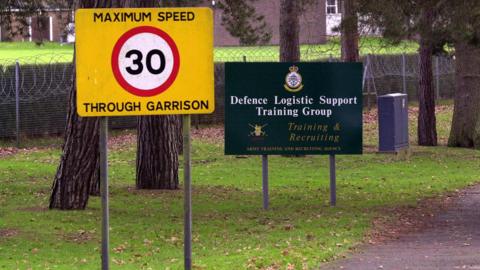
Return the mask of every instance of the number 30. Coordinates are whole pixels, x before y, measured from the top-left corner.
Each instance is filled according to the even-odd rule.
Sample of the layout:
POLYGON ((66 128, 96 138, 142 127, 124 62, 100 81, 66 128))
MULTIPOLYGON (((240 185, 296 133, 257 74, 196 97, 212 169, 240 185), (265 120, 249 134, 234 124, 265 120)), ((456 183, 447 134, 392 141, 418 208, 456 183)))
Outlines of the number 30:
MULTIPOLYGON (((147 53, 146 60, 146 66, 148 71, 153 74, 157 75, 163 72, 165 68, 165 56, 163 52, 157 49, 154 49, 147 53), (160 65, 156 70, 152 65, 152 56, 158 55, 160 61, 160 65)), ((127 52, 125 56, 127 58, 131 58, 132 56, 136 56, 132 63, 137 67, 134 69, 131 67, 126 67, 126 71, 132 75, 137 75, 142 73, 144 67, 142 62, 143 56, 142 52, 134 49, 127 52)))

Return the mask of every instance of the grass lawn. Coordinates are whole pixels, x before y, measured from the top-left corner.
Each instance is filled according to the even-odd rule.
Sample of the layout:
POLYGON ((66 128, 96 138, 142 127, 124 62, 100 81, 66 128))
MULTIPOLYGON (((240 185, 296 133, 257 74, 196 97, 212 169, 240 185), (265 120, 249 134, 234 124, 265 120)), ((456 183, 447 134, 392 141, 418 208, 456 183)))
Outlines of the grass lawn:
MULTIPOLYGON (((22 64, 33 63, 64 62, 72 61, 73 45, 61 45, 57 43, 46 43, 42 46, 38 46, 34 43, 26 42, 0 42, 0 65, 4 62, 11 62, 18 58, 22 64)), ((279 46, 255 46, 253 47, 218 47, 214 49, 214 60, 217 62, 240 61, 244 61, 244 57, 247 61, 278 61, 279 57, 279 46)), ((389 54, 416 53, 418 49, 418 45, 414 42, 408 42, 406 41, 396 45, 389 44, 384 39, 378 38, 362 38, 360 42, 360 52, 362 55, 371 54, 389 54)), ((340 44, 338 38, 332 38, 328 43, 319 45, 302 45, 301 50, 302 60, 307 61, 340 57, 340 44)))
POLYGON ((61 45, 57 43, 52 43, 48 42, 43 45, 39 46, 32 42, 0 42, 0 65, 7 64, 18 59, 21 64, 39 63, 60 62, 65 62, 72 61, 73 45, 61 45))
MULTIPOLYGON (((401 159, 395 156, 375 153, 377 137, 374 111, 365 113, 364 141, 366 153, 361 156, 337 156, 338 207, 329 207, 328 160, 327 156, 310 156, 299 158, 274 156, 270 157, 271 211, 262 211, 261 157, 237 158, 223 155, 223 142, 212 135, 216 128, 194 131, 205 136, 193 136, 193 262, 196 269, 317 269, 322 263, 341 256, 362 242, 377 217, 396 216, 392 210, 399 206, 415 206, 418 200, 462 188, 480 181, 480 155, 478 151, 444 147, 413 147, 411 158, 401 159)), ((0 269, 99 269, 100 256, 99 252, 101 211, 99 198, 91 198, 86 211, 51 211, 46 209, 52 180, 58 164, 60 137, 41 141, 31 140, 30 145, 41 144, 52 145, 48 147, 30 148, 0 157, 0 269)), ((183 269, 183 191, 157 191, 135 190, 135 134, 125 130, 112 135, 109 154, 111 189, 111 224, 112 269, 183 269)), ((448 135, 453 106, 446 105, 439 107, 437 119, 440 141, 444 143, 448 135)), ((411 141, 415 144, 415 108, 411 108, 411 141)), ((11 142, 2 142, 4 149, 11 142)))

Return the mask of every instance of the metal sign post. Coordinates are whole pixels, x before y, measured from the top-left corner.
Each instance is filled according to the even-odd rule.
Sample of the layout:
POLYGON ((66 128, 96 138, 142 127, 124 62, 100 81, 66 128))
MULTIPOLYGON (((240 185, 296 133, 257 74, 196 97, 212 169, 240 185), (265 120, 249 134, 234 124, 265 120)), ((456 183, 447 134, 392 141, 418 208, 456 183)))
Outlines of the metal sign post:
POLYGON ((402 79, 403 93, 406 94, 407 92, 406 75, 406 57, 404 53, 402 55, 402 79))
POLYGON ((102 215, 102 246, 101 255, 102 261, 102 270, 109 270, 109 205, 108 174, 108 117, 100 117, 100 136, 99 141, 100 163, 100 173, 101 193, 102 215))
POLYGON ((18 60, 17 59, 15 66, 15 85, 16 115, 16 147, 19 148, 20 146, 20 101, 19 103, 20 97, 20 68, 18 60))
POLYGON ((335 159, 335 155, 331 154, 330 156, 329 154, 330 170, 330 205, 332 206, 336 206, 336 174, 335 159))
POLYGON ((268 210, 269 206, 269 193, 268 174, 268 155, 262 155, 262 179, 263 199, 263 206, 264 210, 268 210))
POLYGON ((183 115, 183 146, 184 168, 184 266, 186 270, 190 270, 192 265, 192 250, 191 246, 192 240, 192 229, 191 194, 192 190, 191 185, 191 150, 190 129, 191 115, 183 115))

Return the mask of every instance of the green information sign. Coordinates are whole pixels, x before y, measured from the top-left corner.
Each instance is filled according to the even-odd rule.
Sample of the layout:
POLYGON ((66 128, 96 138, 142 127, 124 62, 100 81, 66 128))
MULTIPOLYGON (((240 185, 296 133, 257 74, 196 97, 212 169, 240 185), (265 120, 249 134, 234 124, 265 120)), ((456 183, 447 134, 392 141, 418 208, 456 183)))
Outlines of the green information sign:
POLYGON ((361 63, 225 63, 225 154, 238 155, 321 154, 362 154, 362 67, 361 63))

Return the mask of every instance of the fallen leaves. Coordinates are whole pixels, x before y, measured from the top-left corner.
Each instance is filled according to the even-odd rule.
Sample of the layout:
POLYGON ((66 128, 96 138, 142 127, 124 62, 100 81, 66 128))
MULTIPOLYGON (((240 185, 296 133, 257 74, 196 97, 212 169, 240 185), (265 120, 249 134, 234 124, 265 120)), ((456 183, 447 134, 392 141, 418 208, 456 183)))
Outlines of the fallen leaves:
POLYGON ((144 246, 151 246, 153 244, 153 240, 145 239, 143 241, 144 246))
POLYGON ((197 129, 192 129, 192 136, 194 139, 198 139, 206 142, 215 143, 223 143, 224 137, 224 130, 223 126, 215 126, 213 127, 209 127, 197 129))
POLYGON ((119 246, 113 248, 114 253, 122 253, 127 249, 127 245, 125 242, 124 244, 120 244, 119 246))
POLYGON ((371 244, 377 244, 394 239, 398 239, 400 235, 421 230, 430 226, 432 221, 436 214, 450 207, 454 201, 453 198, 460 196, 458 189, 457 191, 440 197, 424 199, 419 201, 416 206, 409 206, 397 207, 394 209, 385 209, 385 212, 392 213, 397 213, 393 219, 386 219, 381 217, 377 218, 373 221, 373 230, 369 233, 367 242, 371 244))
POLYGON ((116 264, 117 265, 124 265, 126 262, 124 260, 120 259, 112 258, 112 262, 116 264))
MULTIPOLYGON (((180 238, 176 236, 171 236, 171 237, 165 240, 165 241, 174 245, 182 245, 183 243, 183 239, 180 238)), ((197 241, 198 243, 198 240, 197 241)))
POLYGON ((312 241, 315 240, 315 236, 312 234, 307 234, 306 237, 307 242, 308 241, 312 241))

